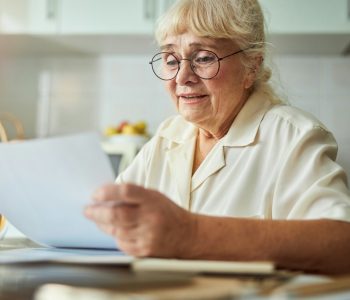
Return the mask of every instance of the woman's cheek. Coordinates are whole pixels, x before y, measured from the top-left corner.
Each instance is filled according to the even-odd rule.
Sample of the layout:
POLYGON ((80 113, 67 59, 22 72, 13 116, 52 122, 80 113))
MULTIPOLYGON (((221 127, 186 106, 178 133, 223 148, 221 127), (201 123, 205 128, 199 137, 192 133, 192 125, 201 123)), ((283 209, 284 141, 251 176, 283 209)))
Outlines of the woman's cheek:
POLYGON ((168 81, 164 81, 164 86, 166 90, 169 94, 173 96, 175 93, 176 87, 172 81, 172 80, 168 81))
POLYGON ((173 102, 175 105, 177 111, 179 112, 180 106, 178 97, 172 97, 173 102))

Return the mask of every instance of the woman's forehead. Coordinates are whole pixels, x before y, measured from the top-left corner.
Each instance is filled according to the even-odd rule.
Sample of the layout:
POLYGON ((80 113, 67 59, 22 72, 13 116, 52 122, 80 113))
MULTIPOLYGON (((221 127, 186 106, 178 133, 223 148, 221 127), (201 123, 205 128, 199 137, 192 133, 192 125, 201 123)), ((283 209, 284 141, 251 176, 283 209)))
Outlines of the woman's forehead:
POLYGON ((219 50, 228 47, 232 48, 235 43, 231 40, 221 38, 203 37, 198 36, 188 32, 187 33, 169 35, 164 39, 160 46, 161 50, 171 49, 188 48, 192 48, 196 49, 201 48, 206 48, 217 49, 219 50))

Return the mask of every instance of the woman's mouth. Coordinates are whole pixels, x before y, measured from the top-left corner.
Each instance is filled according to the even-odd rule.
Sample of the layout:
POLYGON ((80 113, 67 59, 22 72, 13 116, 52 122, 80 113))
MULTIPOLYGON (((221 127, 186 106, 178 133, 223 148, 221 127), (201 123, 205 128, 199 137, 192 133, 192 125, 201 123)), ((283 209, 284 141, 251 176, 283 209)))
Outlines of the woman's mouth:
POLYGON ((179 95, 179 99, 187 104, 194 104, 200 102, 201 102, 208 96, 206 95, 179 95))

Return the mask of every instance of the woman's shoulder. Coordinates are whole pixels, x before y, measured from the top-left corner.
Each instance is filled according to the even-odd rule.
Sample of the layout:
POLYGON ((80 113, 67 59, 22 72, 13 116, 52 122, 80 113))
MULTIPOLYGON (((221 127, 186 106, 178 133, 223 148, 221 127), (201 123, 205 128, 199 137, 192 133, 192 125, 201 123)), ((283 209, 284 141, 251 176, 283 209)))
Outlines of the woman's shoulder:
POLYGON ((264 118, 265 122, 272 122, 276 124, 283 124, 288 127, 292 127, 296 130, 302 132, 306 132, 312 130, 320 130, 324 131, 329 132, 328 128, 316 117, 312 114, 301 109, 300 108, 285 104, 273 105, 270 110, 266 114, 264 118))
POLYGON ((168 139, 177 142, 181 142, 195 136, 196 130, 195 126, 187 121, 180 115, 175 115, 166 119, 161 123, 156 132, 155 136, 162 138, 168 139))

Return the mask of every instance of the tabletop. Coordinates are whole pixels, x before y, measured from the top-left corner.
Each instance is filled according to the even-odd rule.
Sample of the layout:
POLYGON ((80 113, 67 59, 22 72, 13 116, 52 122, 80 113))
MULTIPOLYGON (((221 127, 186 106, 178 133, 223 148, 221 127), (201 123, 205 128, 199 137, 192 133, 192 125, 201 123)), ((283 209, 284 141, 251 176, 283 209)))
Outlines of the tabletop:
MULTIPOLYGON (((286 272, 279 272, 272 276, 244 276, 212 275, 148 272, 136 272, 127 266, 70 264, 56 263, 26 263, 20 264, 0 265, 0 299, 20 300, 24 299, 43 300, 86 300, 125 299, 129 300, 190 299, 280 299, 282 294, 285 299, 324 299, 341 300, 350 299, 350 278, 345 278, 345 281, 338 283, 338 293, 329 294, 329 289, 318 290, 320 283, 332 283, 333 281, 323 276, 298 275, 286 272), (305 298, 305 288, 301 297, 296 296, 295 290, 290 293, 286 293, 287 289, 294 288, 300 284, 316 284, 316 289, 311 286, 311 290, 306 290, 310 297, 305 298)), ((37 247, 38 245, 25 238, 8 238, 0 242, 0 255, 2 250, 37 247)), ((300 289, 296 291, 300 294, 300 289)))

